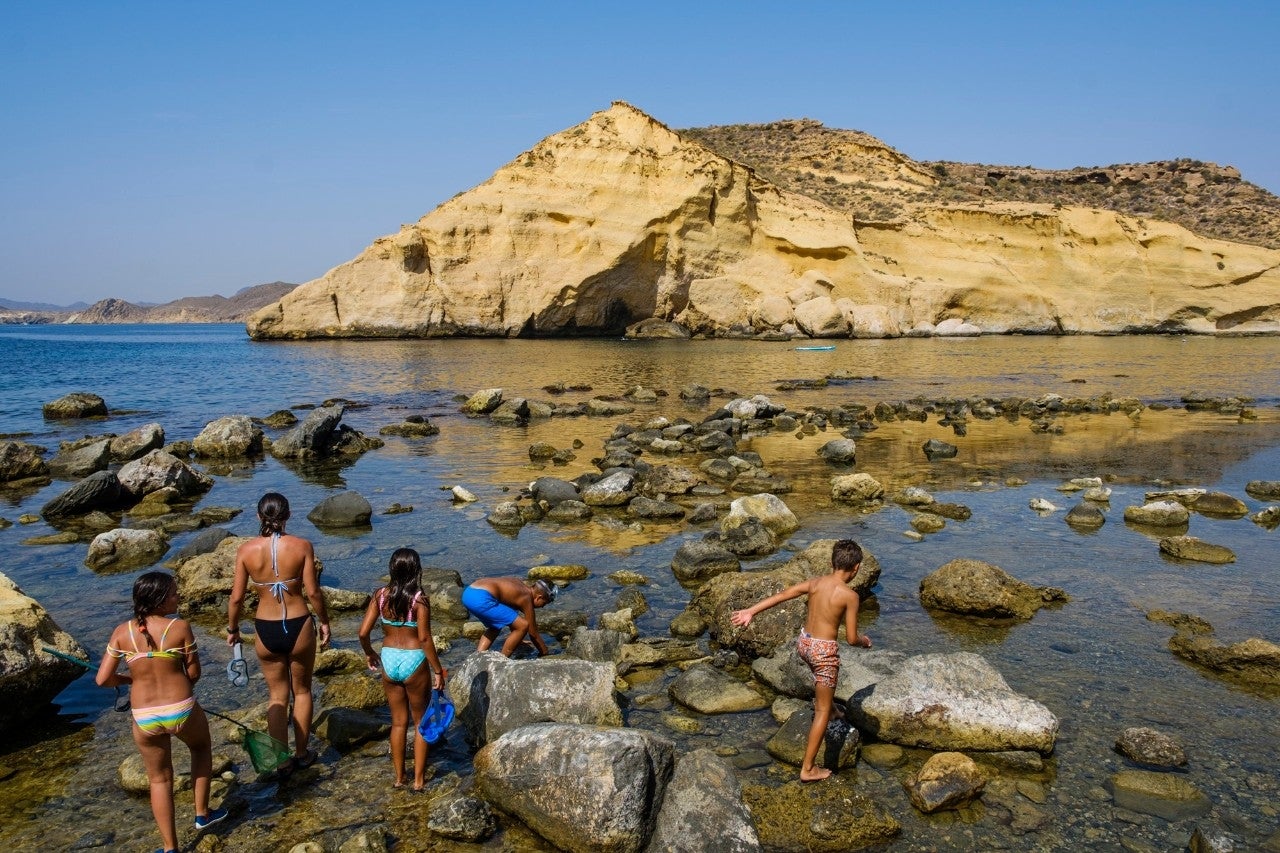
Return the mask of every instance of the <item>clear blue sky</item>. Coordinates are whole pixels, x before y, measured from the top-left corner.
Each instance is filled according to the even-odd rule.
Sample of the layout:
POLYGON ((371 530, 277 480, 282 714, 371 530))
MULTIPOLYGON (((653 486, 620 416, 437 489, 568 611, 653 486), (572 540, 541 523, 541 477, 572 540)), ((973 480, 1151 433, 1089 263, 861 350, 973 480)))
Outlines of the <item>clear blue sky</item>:
POLYGON ((736 2, 569 3, 565 2, 149 2, 0 0, 0 297, 65 304, 113 296, 152 303, 189 295, 223 294, 269 280, 309 281, 487 176, 543 138, 623 99, 675 128, 804 117, 873 134, 911 157, 1057 168, 1190 157, 1238 166, 1246 179, 1280 194, 1280 3, 1268 2, 736 2))

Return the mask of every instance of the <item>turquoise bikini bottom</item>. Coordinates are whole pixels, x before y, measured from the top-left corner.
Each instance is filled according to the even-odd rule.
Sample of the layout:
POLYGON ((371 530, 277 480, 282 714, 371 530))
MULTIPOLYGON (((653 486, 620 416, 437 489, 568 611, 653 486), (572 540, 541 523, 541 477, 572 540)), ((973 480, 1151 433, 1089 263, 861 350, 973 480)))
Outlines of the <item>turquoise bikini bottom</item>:
POLYGON ((381 650, 381 657, 383 672, 387 679, 393 682, 402 683, 412 676, 425 660, 425 652, 420 648, 404 649, 384 646, 381 650))

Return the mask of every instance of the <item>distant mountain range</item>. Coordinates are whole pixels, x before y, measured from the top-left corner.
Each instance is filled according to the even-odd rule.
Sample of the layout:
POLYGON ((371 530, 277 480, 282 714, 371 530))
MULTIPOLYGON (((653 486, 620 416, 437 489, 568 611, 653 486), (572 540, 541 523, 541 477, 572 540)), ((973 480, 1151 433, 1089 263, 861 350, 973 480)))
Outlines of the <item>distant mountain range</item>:
POLYGON ((114 298, 105 299, 91 305, 80 302, 70 306, 60 306, 0 299, 0 323, 52 324, 56 323, 111 324, 138 323, 223 323, 242 322, 255 311, 278 300, 296 287, 295 283, 274 282, 243 288, 229 298, 218 295, 186 297, 162 304, 137 304, 114 298))

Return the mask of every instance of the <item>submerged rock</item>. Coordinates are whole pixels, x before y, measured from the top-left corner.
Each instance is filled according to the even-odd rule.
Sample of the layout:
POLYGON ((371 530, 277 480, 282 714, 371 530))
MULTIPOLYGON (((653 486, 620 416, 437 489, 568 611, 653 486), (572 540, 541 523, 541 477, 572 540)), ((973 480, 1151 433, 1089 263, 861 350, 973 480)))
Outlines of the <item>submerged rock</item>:
POLYGON ((1129 727, 1122 732, 1115 745, 1116 751, 1136 762, 1157 767, 1178 767, 1186 765, 1188 759, 1183 749, 1172 737, 1148 727, 1129 727))
POLYGON ((1207 797, 1193 784, 1183 776, 1178 774, 1137 770, 1123 770, 1116 774, 1108 781, 1117 806, 1137 813, 1152 815, 1171 821, 1175 821, 1202 815, 1209 811, 1211 804, 1207 797))

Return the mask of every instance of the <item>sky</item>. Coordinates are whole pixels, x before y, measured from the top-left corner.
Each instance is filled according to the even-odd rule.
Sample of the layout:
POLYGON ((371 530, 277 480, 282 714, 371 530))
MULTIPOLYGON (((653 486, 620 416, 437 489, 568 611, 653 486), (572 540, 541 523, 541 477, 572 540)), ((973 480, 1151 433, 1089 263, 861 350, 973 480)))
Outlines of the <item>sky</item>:
POLYGON ((64 305, 113 297, 141 303, 234 292, 265 281, 309 281, 487 177, 543 138, 579 123, 616 100, 628 101, 673 128, 811 118, 831 127, 866 131, 914 159, 1062 168, 1189 157, 1238 167, 1246 179, 1280 195, 1280 2, 860 2, 650 0, 646 3, 544 2, 326 2, 0 0, 0 298, 64 305))

